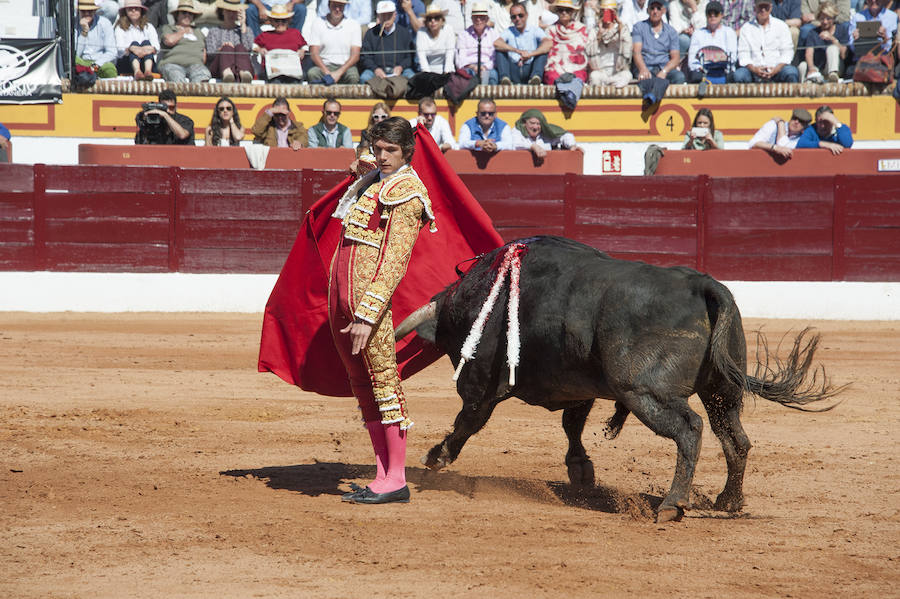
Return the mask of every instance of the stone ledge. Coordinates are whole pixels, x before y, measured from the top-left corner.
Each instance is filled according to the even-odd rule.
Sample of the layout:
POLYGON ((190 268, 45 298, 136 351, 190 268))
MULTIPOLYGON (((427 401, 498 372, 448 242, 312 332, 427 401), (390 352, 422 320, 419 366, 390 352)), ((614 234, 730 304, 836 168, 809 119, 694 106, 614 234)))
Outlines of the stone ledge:
MULTIPOLYGON (((290 98, 323 98, 330 96, 342 99, 376 99, 369 86, 364 84, 348 85, 254 84, 232 83, 159 83, 118 79, 101 80, 84 93, 124 95, 155 95, 164 89, 172 89, 177 95, 218 97, 224 95, 233 97, 268 98, 283 96, 290 98)), ((895 84, 884 86, 853 82, 820 84, 810 83, 725 84, 709 86, 706 98, 762 98, 785 97, 791 98, 850 97, 888 95, 893 91, 895 84)), ((512 86, 480 85, 471 92, 470 99, 488 96, 498 99, 554 99, 555 87, 543 85, 536 86, 526 85, 512 86)), ((582 99, 602 99, 641 98, 641 92, 635 84, 621 88, 586 85, 583 90, 582 99)), ((674 98, 697 98, 698 85, 670 85, 666 96, 674 98)), ((63 92, 72 93, 69 81, 63 79, 63 92)), ((443 98, 440 89, 435 98, 443 98)))

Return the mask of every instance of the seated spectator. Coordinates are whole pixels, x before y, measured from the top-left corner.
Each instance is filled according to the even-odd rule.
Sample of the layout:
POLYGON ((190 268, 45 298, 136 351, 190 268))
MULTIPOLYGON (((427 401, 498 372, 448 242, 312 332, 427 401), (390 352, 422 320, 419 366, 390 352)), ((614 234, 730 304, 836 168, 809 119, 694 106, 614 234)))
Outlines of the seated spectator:
MULTIPOLYGON (((302 71, 300 65, 305 55, 307 43, 299 30, 289 26, 294 14, 293 10, 289 4, 279 4, 271 7, 268 14, 269 20, 273 25, 274 30, 260 33, 254 40, 253 48, 263 59, 263 67, 266 68, 265 56, 272 50, 282 50, 296 53, 297 59, 293 75, 298 75, 302 79, 302 71)), ((272 73, 272 78, 277 79, 280 75, 272 73)), ((271 70, 267 69, 267 79, 271 70)), ((299 77, 292 76, 293 80, 299 77)))
MULTIPOLYGON (((819 26, 819 22, 817 16, 820 4, 827 0, 801 0, 801 23, 799 40, 802 40, 807 32, 812 29, 819 26)), ((847 23, 851 20, 851 13, 850 0, 828 0, 834 4, 838 13, 835 19, 836 24, 847 23)))
POLYGON ((353 147, 352 137, 350 129, 338 122, 341 112, 341 104, 333 98, 329 98, 324 102, 320 121, 309 129, 309 147, 332 148, 344 147, 349 148, 353 147))
POLYGON ((589 36, 586 49, 590 70, 589 81, 591 85, 611 85, 620 88, 630 83, 632 78, 631 67, 633 45, 630 31, 616 15, 616 0, 601 0, 600 5, 599 27, 593 30, 589 36))
POLYGON ((724 141, 722 133, 715 128, 714 119, 711 109, 706 108, 702 108, 697 111, 692 124, 692 127, 685 136, 682 149, 703 150, 724 149, 724 141))
POLYGON ((825 148, 830 150, 833 155, 838 155, 846 148, 852 148, 853 138, 849 127, 839 122, 830 106, 824 105, 818 108, 815 113, 815 123, 804 130, 797 143, 797 148, 825 148))
POLYGON ((384 102, 379 101, 371 108, 366 127, 361 133, 361 138, 356 151, 358 156, 369 150, 370 145, 369 132, 374 125, 390 118, 390 107, 384 102))
POLYGON ((552 41, 543 78, 545 84, 553 85, 559 77, 565 73, 569 73, 585 82, 587 81, 587 62, 586 49, 588 38, 588 32, 586 26, 576 20, 576 8, 572 0, 558 0, 549 8, 558 18, 556 24, 548 29, 547 33, 552 41))
POLYGON ((291 116, 288 101, 283 97, 277 97, 273 104, 259 115, 251 129, 254 136, 254 142, 271 147, 289 147, 295 150, 307 146, 308 140, 307 132, 302 123, 295 122, 291 116))
POLYGON ((723 14, 723 24, 732 28, 739 35, 742 27, 755 18, 755 0, 729 0, 723 4, 724 9, 723 14))
POLYGON ((451 149, 457 149, 456 143, 448 121, 441 116, 437 114, 437 107, 435 101, 430 97, 425 97, 420 100, 418 104, 418 116, 410 120, 410 125, 415 128, 420 123, 427 129, 442 152, 446 152, 451 149))
POLYGON ((308 82, 329 85, 336 83, 347 84, 359 83, 360 77, 357 65, 359 61, 362 43, 362 37, 360 25, 345 14, 347 4, 347 0, 330 0, 327 4, 329 8, 328 16, 314 20, 310 30, 309 51, 310 57, 314 65, 307 74, 308 82))
POLYGON ((112 24, 106 19, 97 16, 98 6, 91 0, 79 0, 78 4, 79 16, 79 21, 75 37, 75 65, 91 68, 99 78, 110 78, 118 75, 114 62, 117 58, 117 48, 116 39, 112 24))
POLYGON ((748 149, 761 149, 768 152, 777 158, 788 159, 792 157, 792 150, 796 147, 800 137, 813 118, 806 109, 796 107, 787 123, 779 117, 774 117, 765 123, 754 135, 748 143, 748 149))
MULTIPOLYGON (((271 9, 278 5, 283 6, 284 0, 248 0, 246 10, 247 24, 255 37, 262 33, 261 25, 269 16, 271 9)), ((290 13, 289 22, 290 27, 298 31, 302 31, 307 12, 307 8, 304 0, 288 0, 289 4, 280 10, 290 13)))
POLYGON ((632 31, 633 48, 632 53, 633 64, 632 69, 633 74, 640 80, 645 80, 655 76, 665 79, 670 83, 684 83, 685 79, 684 75, 679 68, 680 56, 678 36, 674 29, 663 21, 665 6, 662 0, 649 0, 649 16, 647 20, 636 23, 632 31))
POLYGON ((242 83, 250 83, 253 78, 253 67, 249 56, 254 42, 253 34, 242 15, 244 7, 239 0, 216 0, 217 15, 222 22, 222 26, 210 28, 206 38, 206 49, 208 60, 208 67, 213 77, 228 83, 234 82, 237 76, 242 83))
POLYGON ((857 47, 856 42, 859 38, 859 32, 856 25, 862 21, 881 21, 878 33, 878 37, 884 50, 889 50, 898 30, 898 14, 886 8, 891 0, 865 0, 865 8, 852 16, 850 23, 850 47, 853 51, 856 60, 867 52, 869 48, 857 47))
POLYGON ((367 31, 363 39, 360 63, 363 69, 359 80, 364 84, 374 77, 384 78, 401 75, 407 79, 413 76, 414 47, 412 36, 408 28, 397 26, 396 17, 397 16, 395 3, 391 0, 379 0, 376 6, 376 25, 367 31))
POLYGON ((466 121, 461 128, 458 145, 460 149, 465 149, 491 152, 512 149, 512 138, 511 129, 505 121, 496 118, 496 104, 492 98, 483 98, 479 101, 476 116, 466 121))
POLYGON ((135 144, 162 145, 194 145, 194 124, 191 118, 177 112, 177 97, 173 91, 166 89, 161 92, 158 97, 159 103, 166 105, 166 110, 153 109, 143 110, 136 115, 135 120, 138 130, 135 137, 135 144))
POLYGON ((147 9, 142 5, 140 0, 125 0, 114 29, 118 58, 116 65, 119 74, 125 74, 132 73, 135 80, 152 79, 156 66, 156 61, 160 46, 157 31, 147 20, 147 9))
POLYGON ((11 162, 11 146, 10 142, 11 136, 9 129, 0 122, 0 163, 7 163, 11 162))
POLYGON ((440 9, 432 6, 424 14, 424 27, 418 30, 416 37, 416 45, 419 67, 421 72, 441 73, 452 73, 455 69, 454 65, 455 43, 456 37, 450 27, 445 25, 445 13, 440 9))
POLYGON ((735 71, 734 78, 735 83, 764 82, 788 82, 795 83, 799 81, 798 69, 791 64, 794 52, 788 26, 781 20, 771 16, 771 0, 755 0, 756 18, 742 27, 738 42, 738 58, 739 68, 735 71))
POLYGON ((524 112, 517 121, 512 132, 512 145, 515 150, 530 150, 540 164, 550 150, 573 150, 577 148, 574 136, 561 127, 549 123, 541 111, 533 108, 524 112))
POLYGON ((827 73, 827 81, 838 82, 842 71, 842 64, 846 56, 850 40, 849 29, 849 23, 835 24, 837 11, 833 3, 828 0, 824 0, 819 6, 817 17, 818 26, 805 30, 805 36, 800 43, 800 47, 804 52, 804 59, 798 67, 801 83, 804 79, 820 83, 824 82, 823 73, 827 73))
POLYGON ((524 1, 511 5, 509 12, 512 25, 502 31, 501 37, 494 42, 496 67, 500 84, 522 84, 526 83, 537 85, 541 83, 548 57, 553 41, 541 28, 527 25, 528 13, 524 1))
POLYGON ((738 54, 737 36, 732 28, 722 23, 723 5, 717 0, 712 0, 707 3, 705 10, 706 18, 706 26, 696 29, 692 37, 688 53, 689 83, 698 83, 705 77, 711 77, 717 82, 729 82, 733 80, 734 67, 738 54), (707 64, 705 57, 706 48, 717 48, 724 52, 727 59, 727 64, 707 64))
POLYGON ((445 16, 446 25, 449 27, 454 39, 466 28, 466 22, 462 7, 459 0, 432 0, 428 7, 432 9, 440 10, 445 16))
MULTIPOLYGON (((368 26, 373 20, 373 6, 371 0, 344 0, 345 7, 343 12, 343 16, 356 22, 359 26, 364 27, 368 26)), ((328 0, 319 0, 316 9, 316 18, 327 19, 331 10, 328 0)))
POLYGON ((180 0, 177 8, 171 12, 175 20, 175 25, 164 25, 160 32, 163 49, 159 63, 159 70, 166 81, 179 83, 207 81, 212 77, 206 65, 205 35, 193 26, 193 19, 199 12, 194 6, 194 0, 180 0))
POLYGON ((205 146, 238 146, 245 134, 245 129, 241 124, 238 112, 232 100, 223 96, 218 100, 213 112, 210 124, 205 130, 205 146))
POLYGON ((682 57, 687 56, 693 34, 706 24, 703 5, 706 0, 668 0, 666 22, 674 28, 679 37, 679 50, 682 57))
POLYGON ((406 28, 414 40, 416 34, 424 25, 423 18, 426 8, 422 0, 400 0, 399 9, 396 19, 397 25, 401 27, 406 28))
POLYGON ((472 5, 471 25, 457 36, 456 45, 456 67, 465 69, 478 78, 481 84, 497 84, 498 80, 497 73, 495 69, 495 43, 499 37, 498 31, 489 26, 489 18, 487 4, 479 1, 472 5))
POLYGON ((772 0, 772 6, 771 17, 779 19, 785 22, 788 26, 795 51, 798 47, 800 28, 802 24, 802 13, 801 0, 772 0))
POLYGON ((649 6, 647 0, 622 0, 619 18, 620 22, 628 29, 629 33, 633 33, 633 28, 636 23, 649 19, 649 6))

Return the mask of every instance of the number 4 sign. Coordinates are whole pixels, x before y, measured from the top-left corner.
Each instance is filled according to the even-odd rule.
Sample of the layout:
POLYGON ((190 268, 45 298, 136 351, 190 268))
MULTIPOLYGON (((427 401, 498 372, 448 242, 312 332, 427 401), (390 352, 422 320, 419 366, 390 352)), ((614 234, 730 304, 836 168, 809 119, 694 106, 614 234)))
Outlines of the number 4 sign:
POLYGON ((621 174, 622 170, 621 150, 602 150, 602 173, 614 173, 621 174))

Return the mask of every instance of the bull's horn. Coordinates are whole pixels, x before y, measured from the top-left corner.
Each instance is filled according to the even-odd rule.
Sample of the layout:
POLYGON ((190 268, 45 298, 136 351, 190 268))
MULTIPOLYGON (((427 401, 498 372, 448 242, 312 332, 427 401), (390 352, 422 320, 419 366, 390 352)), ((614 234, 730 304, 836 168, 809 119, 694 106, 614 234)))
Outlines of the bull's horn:
POLYGON ((433 301, 417 309, 405 319, 400 324, 394 331, 395 340, 400 340, 406 336, 420 325, 436 317, 436 302, 433 301))

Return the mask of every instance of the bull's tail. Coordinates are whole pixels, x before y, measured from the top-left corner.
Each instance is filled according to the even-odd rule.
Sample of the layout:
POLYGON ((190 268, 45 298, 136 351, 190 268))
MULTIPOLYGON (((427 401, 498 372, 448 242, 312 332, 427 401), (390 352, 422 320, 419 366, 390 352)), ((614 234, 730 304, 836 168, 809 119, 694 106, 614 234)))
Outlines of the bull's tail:
POLYGON ((823 407, 808 407, 812 404, 832 398, 845 389, 846 385, 837 387, 833 386, 826 375, 823 365, 812 369, 813 359, 820 337, 807 328, 800 332, 793 341, 793 347, 785 362, 769 351, 767 340, 761 332, 757 332, 756 367, 753 375, 747 374, 735 356, 741 357, 746 350, 740 315, 731 293, 722 284, 714 283, 706 294, 711 317, 714 321, 710 345, 710 357, 716 370, 730 382, 748 392, 764 399, 778 403, 786 407, 803 411, 820 412, 832 409, 837 403, 823 407))

